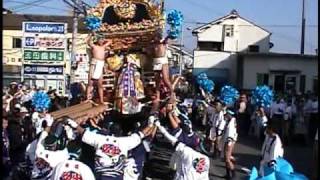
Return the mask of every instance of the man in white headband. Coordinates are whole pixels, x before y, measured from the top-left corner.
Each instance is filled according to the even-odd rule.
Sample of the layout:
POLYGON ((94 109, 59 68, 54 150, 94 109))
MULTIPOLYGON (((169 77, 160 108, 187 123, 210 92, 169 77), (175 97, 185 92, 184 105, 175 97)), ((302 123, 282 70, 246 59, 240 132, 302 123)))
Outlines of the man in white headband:
POLYGON ((99 36, 97 36, 97 41, 93 44, 92 38, 92 34, 90 34, 87 39, 87 42, 90 47, 92 51, 92 58, 90 64, 89 77, 89 81, 87 89, 87 98, 88 100, 92 99, 93 83, 93 82, 98 80, 98 90, 100 101, 100 103, 104 103, 103 96, 103 88, 102 84, 103 76, 103 72, 105 60, 105 51, 107 47, 111 44, 111 41, 106 41, 103 37, 99 36))

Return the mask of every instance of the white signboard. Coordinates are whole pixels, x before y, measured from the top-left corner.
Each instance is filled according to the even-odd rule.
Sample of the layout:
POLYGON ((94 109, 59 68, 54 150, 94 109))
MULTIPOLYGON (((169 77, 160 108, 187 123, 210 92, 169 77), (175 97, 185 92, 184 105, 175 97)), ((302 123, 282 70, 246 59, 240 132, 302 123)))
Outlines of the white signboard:
POLYGON ((82 81, 87 82, 88 78, 89 66, 89 58, 87 54, 76 54, 76 58, 77 68, 74 73, 75 75, 75 80, 76 82, 80 82, 82 81))
POLYGON ((41 34, 37 35, 35 34, 26 33, 24 34, 23 43, 23 48, 42 49, 66 49, 67 45, 67 39, 64 37, 66 36, 54 36, 50 34, 41 34))
POLYGON ((62 23, 54 22, 34 22, 30 21, 32 22, 23 22, 23 32, 28 33, 33 33, 37 34, 41 33, 50 34, 66 34, 67 32, 67 23, 60 22, 62 23))

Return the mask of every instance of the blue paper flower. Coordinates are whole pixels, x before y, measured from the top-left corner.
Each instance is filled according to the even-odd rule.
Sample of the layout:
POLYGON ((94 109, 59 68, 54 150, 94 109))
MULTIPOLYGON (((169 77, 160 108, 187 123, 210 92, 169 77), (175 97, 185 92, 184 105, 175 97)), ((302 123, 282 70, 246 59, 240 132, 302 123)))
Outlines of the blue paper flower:
POLYGON ((255 178, 256 176, 256 172, 252 171, 251 175, 250 176, 250 180, 308 180, 308 178, 302 174, 295 172, 293 172, 293 168, 291 164, 289 162, 282 158, 279 158, 275 161, 277 162, 277 166, 274 168, 270 168, 266 166, 264 168, 264 177, 259 177, 255 178))
POLYGON ((32 100, 32 106, 37 110, 35 111, 41 112, 41 111, 49 109, 49 108, 51 104, 51 100, 48 95, 47 93, 43 92, 38 92, 34 94, 32 100))
POLYGON ((239 93, 236 89, 231 86, 225 85, 227 86, 222 87, 222 90, 221 88, 219 99, 224 103, 227 105, 231 105, 235 103, 234 102, 239 98, 239 93))
POLYGON ((180 36, 181 32, 181 28, 183 21, 183 16, 181 12, 176 10, 172 10, 168 13, 167 18, 167 22, 170 26, 170 30, 168 30, 168 37, 172 39, 176 39, 180 36))
POLYGON ((264 85, 265 86, 258 86, 253 90, 252 95, 253 100, 256 106, 269 107, 270 107, 271 104, 273 100, 274 95, 273 92, 268 86, 264 85))
POLYGON ((209 79, 208 78, 206 74, 207 73, 200 73, 196 78, 196 80, 198 84, 205 92, 210 93, 214 90, 214 87, 215 85, 213 81, 209 79))
POLYGON ((168 13, 167 18, 167 23, 171 26, 175 26, 175 27, 183 25, 182 24, 183 20, 183 16, 181 12, 177 10, 172 10, 168 13))
POLYGON ((99 18, 95 16, 88 16, 85 18, 85 22, 84 22, 88 30, 94 31, 100 28, 101 24, 101 22, 100 18, 99 18))

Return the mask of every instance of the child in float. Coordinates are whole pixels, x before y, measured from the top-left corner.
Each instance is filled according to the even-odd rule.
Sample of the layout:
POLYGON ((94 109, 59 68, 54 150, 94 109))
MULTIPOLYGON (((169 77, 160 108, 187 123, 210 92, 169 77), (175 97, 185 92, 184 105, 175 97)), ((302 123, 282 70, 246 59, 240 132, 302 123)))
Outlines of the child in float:
POLYGON ((117 83, 115 94, 115 104, 116 110, 122 113, 123 114, 135 114, 140 112, 140 107, 141 103, 138 101, 145 97, 143 83, 141 79, 141 72, 140 74, 141 65, 140 63, 141 57, 139 54, 131 53, 127 54, 125 54, 124 59, 124 63, 121 70, 120 74, 118 78, 117 83))
POLYGON ((226 110, 226 112, 224 116, 226 123, 224 131, 222 138, 223 145, 224 151, 224 156, 226 167, 226 178, 229 179, 234 179, 235 177, 235 159, 232 155, 237 138, 238 137, 237 128, 236 118, 234 117, 235 113, 234 112, 230 110, 226 110))
POLYGON ((94 81, 98 81, 98 92, 101 105, 102 104, 104 104, 103 95, 103 87, 102 83, 103 79, 103 73, 105 61, 105 56, 106 50, 111 43, 111 41, 105 39, 101 36, 97 36, 97 41, 94 43, 92 40, 92 35, 97 35, 94 33, 89 35, 87 39, 87 43, 90 47, 92 52, 92 58, 90 62, 89 76, 88 79, 89 80, 87 90, 87 99, 91 101, 92 97, 93 85, 94 81))

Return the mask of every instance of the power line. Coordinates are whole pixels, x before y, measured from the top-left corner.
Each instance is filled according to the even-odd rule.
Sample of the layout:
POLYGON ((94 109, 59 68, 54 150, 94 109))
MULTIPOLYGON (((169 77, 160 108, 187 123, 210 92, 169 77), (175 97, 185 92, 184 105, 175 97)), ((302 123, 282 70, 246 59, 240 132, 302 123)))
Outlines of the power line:
MULTIPOLYGON (((288 25, 284 24, 269 24, 267 25, 260 25, 258 26, 269 27, 286 27, 290 28, 292 27, 296 27, 300 28, 302 26, 300 25, 290 25, 286 24, 288 25)), ((210 23, 201 22, 193 21, 186 21, 183 23, 189 24, 193 24, 204 25, 208 24, 209 25, 210 23)), ((306 25, 306 27, 318 27, 318 25, 308 24, 310 25, 306 25)), ((236 26, 241 26, 256 27, 256 25, 238 25, 236 26)), ((217 25, 224 26, 221 24, 215 24, 217 25)))
POLYGON ((15 11, 19 9, 24 9, 30 7, 28 6, 39 5, 37 4, 43 2, 47 1, 51 1, 49 0, 35 0, 35 1, 24 3, 24 4, 13 7, 10 8, 15 11))

